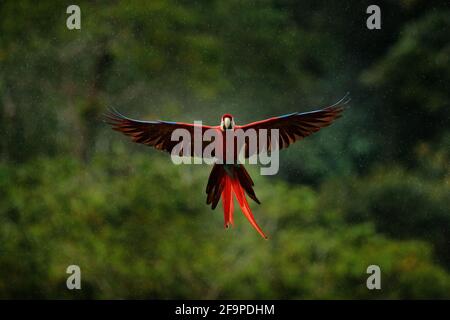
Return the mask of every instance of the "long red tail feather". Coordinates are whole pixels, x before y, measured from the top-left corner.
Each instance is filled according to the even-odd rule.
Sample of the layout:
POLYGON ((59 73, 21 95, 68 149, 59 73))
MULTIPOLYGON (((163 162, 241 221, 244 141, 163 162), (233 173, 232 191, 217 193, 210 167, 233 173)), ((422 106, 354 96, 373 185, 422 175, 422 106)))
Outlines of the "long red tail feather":
POLYGON ((241 209, 244 214, 251 224, 265 240, 268 238, 264 233, 255 220, 244 193, 242 187, 237 179, 231 179, 232 183, 232 187, 234 194, 235 194, 241 209))
POLYGON ((244 215, 263 238, 267 239, 267 237, 256 222, 246 198, 246 193, 254 200, 258 203, 260 203, 253 190, 253 181, 243 166, 237 167, 231 167, 231 173, 225 169, 223 165, 215 164, 211 172, 206 191, 207 195, 207 204, 210 204, 214 210, 221 196, 224 213, 224 225, 226 229, 234 223, 233 215, 234 209, 234 200, 233 195, 235 196, 244 215))
POLYGON ((233 224, 233 214, 234 206, 233 195, 232 191, 231 178, 227 175, 226 174, 224 178, 225 180, 225 186, 223 191, 222 192, 222 201, 224 212, 224 223, 226 228, 233 224))

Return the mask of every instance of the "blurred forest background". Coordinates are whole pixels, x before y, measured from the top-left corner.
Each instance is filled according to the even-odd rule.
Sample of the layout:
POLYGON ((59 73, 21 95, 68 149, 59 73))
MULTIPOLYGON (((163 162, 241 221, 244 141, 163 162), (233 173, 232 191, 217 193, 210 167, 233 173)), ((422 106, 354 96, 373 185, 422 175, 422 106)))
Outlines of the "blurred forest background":
POLYGON ((181 1, 165 0, 137 1, 75 1, 81 8, 81 30, 66 29, 66 9, 73 1, 1 0, 0 13, 0 298, 193 298, 197 299, 240 298, 332 299, 337 298, 450 298, 450 94, 450 9, 447 1, 405 0, 377 1, 272 0, 250 1, 181 1), (280 153, 281 172, 276 176, 261 177, 257 166, 249 166, 262 205, 251 204, 258 222, 271 238, 264 242, 237 209, 235 228, 224 230, 222 208, 212 211, 205 203, 205 189, 210 166, 174 166, 168 155, 131 142, 102 123, 102 112, 113 106, 129 117, 190 122, 198 119, 215 126, 224 112, 232 113, 239 124, 296 111, 309 111, 338 101, 348 90, 352 94, 351 107, 337 123, 280 153), (66 287, 66 267, 74 263, 82 267, 82 290, 69 291, 66 287), (382 269, 382 291, 366 289, 366 268, 373 263, 382 269), (381 6, 382 30, 366 29, 367 8, 371 3, 381 6))

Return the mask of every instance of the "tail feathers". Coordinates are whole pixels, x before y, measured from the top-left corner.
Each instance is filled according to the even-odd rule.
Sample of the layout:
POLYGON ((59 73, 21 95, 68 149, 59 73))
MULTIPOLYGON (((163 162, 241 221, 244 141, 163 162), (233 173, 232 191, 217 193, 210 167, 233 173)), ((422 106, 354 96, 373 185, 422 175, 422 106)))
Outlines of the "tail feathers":
POLYGON ((231 178, 227 175, 226 175, 224 179, 225 179, 225 185, 224 189, 222 193, 222 203, 224 211, 224 222, 225 228, 227 228, 234 223, 233 215, 234 207, 233 194, 231 178))
POLYGON ((207 204, 211 204, 213 210, 217 205, 221 195, 225 187, 225 180, 224 178, 226 175, 225 169, 221 166, 217 165, 214 165, 209 178, 206 190, 207 196, 207 204))
POLYGON ((245 196, 244 191, 240 184, 239 185, 239 180, 233 179, 232 182, 232 187, 234 194, 235 194, 242 211, 251 224, 265 240, 268 238, 256 222, 250 208, 245 196))
POLYGON ((246 198, 245 192, 251 198, 258 203, 260 203, 255 194, 253 187, 254 183, 248 173, 243 166, 233 167, 232 176, 228 174, 223 166, 215 164, 210 175, 206 190, 207 196, 207 204, 211 204, 213 210, 215 209, 221 196, 224 213, 224 221, 225 229, 234 224, 233 214, 234 208, 234 204, 233 193, 238 201, 240 207, 245 216, 262 237, 266 239, 268 238, 256 222, 246 198))
POLYGON ((240 183, 240 184, 251 199, 253 199, 256 203, 260 204, 260 202, 256 196, 256 195, 253 189, 254 183, 250 176, 244 167, 245 166, 240 166, 235 168, 234 172, 235 172, 236 176, 240 183))

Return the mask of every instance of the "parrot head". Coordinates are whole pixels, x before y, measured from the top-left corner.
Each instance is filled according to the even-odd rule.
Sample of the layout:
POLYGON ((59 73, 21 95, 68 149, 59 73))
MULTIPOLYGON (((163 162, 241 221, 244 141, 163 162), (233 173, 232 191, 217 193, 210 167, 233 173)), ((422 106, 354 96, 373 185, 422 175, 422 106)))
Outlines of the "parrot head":
POLYGON ((235 123, 232 115, 230 114, 226 114, 222 116, 221 121, 221 126, 222 130, 226 130, 233 129, 235 125, 235 123))

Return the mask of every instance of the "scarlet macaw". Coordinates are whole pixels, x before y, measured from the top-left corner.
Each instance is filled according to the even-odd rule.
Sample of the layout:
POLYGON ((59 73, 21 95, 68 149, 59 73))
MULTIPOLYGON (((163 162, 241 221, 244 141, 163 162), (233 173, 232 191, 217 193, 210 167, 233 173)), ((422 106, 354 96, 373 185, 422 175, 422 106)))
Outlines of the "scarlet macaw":
MULTIPOLYGON (((220 131, 224 137, 225 130, 241 130, 256 129, 279 130, 279 140, 278 145, 279 149, 286 148, 291 144, 310 135, 329 125, 336 119, 340 117, 344 107, 350 100, 346 94, 343 99, 332 105, 319 110, 302 113, 297 112, 240 126, 236 125, 231 114, 222 115, 220 126, 201 126, 202 135, 207 129, 214 129, 220 131)), ((206 189, 208 203, 215 209, 221 197, 224 213, 224 224, 226 229, 233 224, 233 213, 234 209, 233 194, 234 194, 242 211, 251 224, 264 239, 268 238, 256 222, 247 201, 245 193, 256 202, 260 204, 253 189, 254 184, 250 176, 242 164, 219 164, 215 163, 210 174, 206 189)), ((144 121, 131 119, 114 110, 110 110, 106 117, 106 122, 112 125, 113 129, 131 137, 134 142, 145 144, 170 153, 178 142, 171 139, 172 133, 175 129, 185 129, 189 131, 190 135, 194 136, 194 128, 199 125, 178 122, 160 121, 144 121)), ((203 142, 202 149, 210 143, 203 142)), ((271 149, 269 140, 266 151, 271 149)), ((260 153, 259 148, 255 152, 260 153)), ((190 154, 194 155, 193 149, 190 154)))

